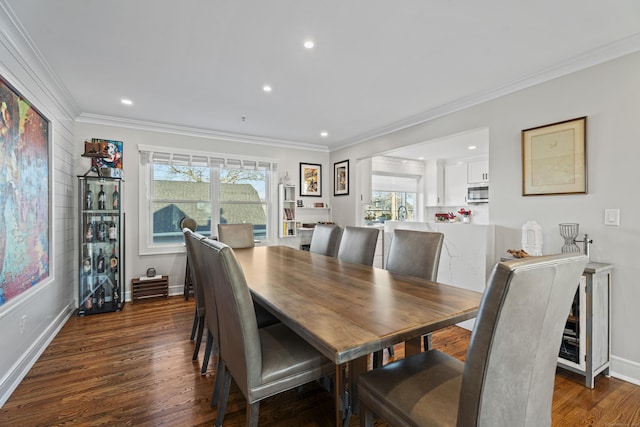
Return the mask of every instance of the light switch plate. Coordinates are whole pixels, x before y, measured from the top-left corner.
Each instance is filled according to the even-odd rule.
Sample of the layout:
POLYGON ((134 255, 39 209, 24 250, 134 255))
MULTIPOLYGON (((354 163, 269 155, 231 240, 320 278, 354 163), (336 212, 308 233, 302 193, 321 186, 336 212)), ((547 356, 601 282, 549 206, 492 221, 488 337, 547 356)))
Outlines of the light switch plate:
POLYGON ((620 224, 620 209, 605 209, 604 220, 604 225, 619 226, 620 224))

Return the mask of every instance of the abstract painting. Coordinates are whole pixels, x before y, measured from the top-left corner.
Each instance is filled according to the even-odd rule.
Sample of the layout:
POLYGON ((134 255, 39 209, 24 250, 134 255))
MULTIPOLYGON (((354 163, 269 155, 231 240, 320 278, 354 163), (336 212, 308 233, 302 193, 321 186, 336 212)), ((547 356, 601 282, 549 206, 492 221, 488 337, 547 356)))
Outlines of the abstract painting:
POLYGON ((49 121, 4 79, 0 76, 0 143, 2 147, 0 154, 0 306, 33 287, 49 277, 50 243, 50 208, 49 151, 49 121))

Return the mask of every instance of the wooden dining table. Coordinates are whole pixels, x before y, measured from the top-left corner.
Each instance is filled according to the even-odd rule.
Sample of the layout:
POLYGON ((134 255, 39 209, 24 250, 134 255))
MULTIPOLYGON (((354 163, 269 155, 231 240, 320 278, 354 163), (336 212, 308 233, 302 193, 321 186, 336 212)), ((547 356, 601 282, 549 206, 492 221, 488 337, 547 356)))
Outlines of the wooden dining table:
POLYGON ((454 286, 424 280, 373 267, 343 262, 335 258, 283 246, 265 246, 233 250, 242 267, 253 298, 319 351, 336 364, 336 425, 341 425, 350 414, 351 402, 357 402, 357 377, 367 369, 367 355, 405 341, 405 355, 421 352, 421 336, 476 316, 482 294, 454 286), (345 378, 345 368, 348 364, 348 382, 345 378), (345 407, 341 415, 340 404, 345 407))

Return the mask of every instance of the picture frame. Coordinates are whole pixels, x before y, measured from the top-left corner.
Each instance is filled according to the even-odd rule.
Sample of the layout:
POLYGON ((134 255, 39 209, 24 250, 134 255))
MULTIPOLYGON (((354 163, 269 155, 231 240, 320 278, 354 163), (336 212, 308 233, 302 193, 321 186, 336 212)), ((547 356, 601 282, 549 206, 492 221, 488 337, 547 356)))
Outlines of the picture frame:
POLYGON ((52 210, 51 137, 51 121, 2 76, 0 76, 0 104, 3 109, 3 118, 0 122, 0 144, 4 149, 5 160, 0 162, 0 177, 11 176, 11 181, 2 181, 0 193, 7 190, 7 197, 0 197, 0 231, 0 308, 30 289, 52 281, 51 261, 52 210))
POLYGON ((587 116, 527 129, 522 131, 522 196, 544 195, 587 194, 587 162, 586 129, 587 116))
POLYGON ((345 160, 343 161, 334 163, 334 196, 341 196, 349 194, 349 160, 345 160))
POLYGON ((320 164, 306 163, 300 163, 300 196, 321 197, 322 195, 322 174, 321 170, 322 166, 320 164))

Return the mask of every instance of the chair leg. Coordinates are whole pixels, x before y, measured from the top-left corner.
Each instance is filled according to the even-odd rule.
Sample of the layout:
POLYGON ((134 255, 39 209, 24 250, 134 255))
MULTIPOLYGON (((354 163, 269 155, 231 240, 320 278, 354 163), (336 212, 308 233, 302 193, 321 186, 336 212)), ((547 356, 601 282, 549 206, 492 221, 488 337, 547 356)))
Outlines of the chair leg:
POLYGON ((218 361, 216 372, 216 378, 212 397, 210 407, 215 408, 218 404, 220 397, 220 388, 223 383, 226 373, 226 369, 222 360, 219 356, 218 361))
POLYGON ((203 359, 201 371, 201 375, 205 375, 207 370, 209 360, 213 345, 213 338, 212 333, 208 332, 206 345, 205 349, 205 353, 203 359))
POLYGON ((246 425, 249 427, 257 427, 259 419, 259 411, 260 401, 251 404, 247 403, 247 411, 246 418, 247 416, 247 421, 246 425))
POLYGON ((190 341, 194 341, 197 330, 198 322, 199 318, 197 308, 195 311, 193 325, 192 324, 192 329, 190 337, 190 341))
POLYGON ((225 374, 224 375, 224 382, 219 401, 218 408, 218 412, 215 423, 215 427, 222 427, 222 424, 228 399, 230 389, 231 375, 226 373, 226 366, 224 369, 225 374))
POLYGON ((197 338, 192 359, 192 360, 196 361, 198 356, 200 345, 201 345, 204 327, 204 317, 200 317, 199 319, 198 326, 198 331, 197 338))
POLYGON ((361 402, 360 403, 360 427, 372 427, 373 425, 373 415, 372 411, 361 402))

